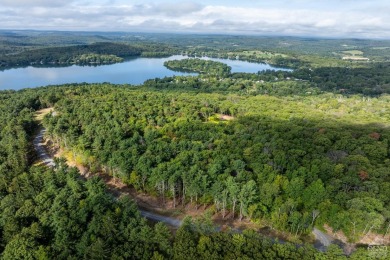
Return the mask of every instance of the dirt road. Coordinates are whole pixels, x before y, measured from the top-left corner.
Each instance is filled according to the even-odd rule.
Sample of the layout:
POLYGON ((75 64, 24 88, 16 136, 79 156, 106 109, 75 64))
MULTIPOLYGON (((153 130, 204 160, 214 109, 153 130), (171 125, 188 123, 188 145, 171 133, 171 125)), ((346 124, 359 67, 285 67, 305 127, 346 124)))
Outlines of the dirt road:
POLYGON ((160 215, 147 211, 139 209, 140 212, 143 217, 152 221, 158 222, 162 222, 168 225, 176 228, 180 227, 181 223, 182 223, 181 220, 173 218, 160 215))
POLYGON ((316 239, 316 243, 314 245, 318 250, 325 251, 328 246, 333 242, 333 239, 326 234, 316 228, 314 228, 312 232, 316 239))
MULTIPOLYGON (((47 151, 45 145, 44 139, 43 137, 46 130, 42 127, 34 139, 33 143, 36 151, 42 163, 49 167, 54 167, 55 163, 53 159, 47 151)), ((162 222, 172 227, 177 228, 181 225, 181 220, 174 218, 165 216, 154 212, 148 211, 144 209, 140 209, 141 215, 147 219, 156 222, 162 222)), ((328 236, 316 228, 313 230, 313 234, 316 238, 316 242, 313 246, 317 249, 323 251, 332 243, 332 239, 328 236)), ((126 192, 121 192, 117 191, 115 194, 117 197, 125 195, 130 195, 126 192)))
MULTIPOLYGON (((46 131, 44 128, 41 128, 38 133, 33 142, 34 148, 38 156, 40 161, 45 165, 49 167, 54 167, 55 163, 53 159, 46 150, 44 138, 43 138, 46 131)), ((177 228, 181 225, 181 220, 173 218, 168 217, 151 212, 139 209, 142 216, 152 221, 161 222, 162 222, 170 226, 177 228)), ((120 196, 124 194, 120 194, 119 196, 120 196)))
POLYGON ((55 165, 53 158, 47 153, 45 143, 43 137, 46 131, 44 128, 41 128, 38 133, 33 142, 34 148, 39 158, 42 163, 49 167, 54 167, 55 165))

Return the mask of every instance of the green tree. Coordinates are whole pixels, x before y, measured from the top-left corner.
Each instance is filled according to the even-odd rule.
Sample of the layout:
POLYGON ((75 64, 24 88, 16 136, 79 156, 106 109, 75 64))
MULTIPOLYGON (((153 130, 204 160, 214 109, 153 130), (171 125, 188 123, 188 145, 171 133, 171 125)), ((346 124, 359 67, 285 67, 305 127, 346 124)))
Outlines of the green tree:
POLYGON ((256 197, 256 183, 252 180, 251 180, 247 182, 247 183, 243 185, 239 194, 238 198, 240 205, 240 220, 242 220, 243 216, 248 216, 248 212, 247 210, 250 203, 254 202, 254 201, 256 197))

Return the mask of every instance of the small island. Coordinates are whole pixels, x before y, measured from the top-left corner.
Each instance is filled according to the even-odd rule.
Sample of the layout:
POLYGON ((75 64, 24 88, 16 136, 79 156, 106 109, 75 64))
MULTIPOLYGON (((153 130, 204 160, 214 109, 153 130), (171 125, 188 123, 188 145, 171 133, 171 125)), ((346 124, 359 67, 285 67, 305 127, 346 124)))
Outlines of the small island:
POLYGON ((172 60, 164 62, 164 66, 172 70, 179 71, 193 72, 197 72, 201 74, 213 75, 222 77, 227 76, 231 74, 231 67, 223 63, 209 60, 204 60, 197 58, 193 59, 192 57, 188 59, 176 60, 172 60))
POLYGON ((115 55, 113 55, 95 54, 91 53, 92 54, 83 54, 77 57, 75 57, 71 63, 86 65, 93 65, 110 64, 122 62, 124 61, 124 58, 119 57, 115 55))

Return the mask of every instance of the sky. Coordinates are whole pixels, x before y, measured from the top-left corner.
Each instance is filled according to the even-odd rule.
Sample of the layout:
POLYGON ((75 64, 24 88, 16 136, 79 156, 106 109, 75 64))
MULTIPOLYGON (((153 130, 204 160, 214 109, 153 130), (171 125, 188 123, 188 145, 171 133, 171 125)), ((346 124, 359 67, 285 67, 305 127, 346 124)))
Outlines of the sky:
POLYGON ((0 29, 25 29, 48 30, 87 31, 160 32, 222 34, 268 35, 308 36, 323 37, 370 38, 383 38, 390 39, 390 4, 389 0, 253 0, 176 1, 168 0, 135 1, 111 0, 0 0, 0 29))

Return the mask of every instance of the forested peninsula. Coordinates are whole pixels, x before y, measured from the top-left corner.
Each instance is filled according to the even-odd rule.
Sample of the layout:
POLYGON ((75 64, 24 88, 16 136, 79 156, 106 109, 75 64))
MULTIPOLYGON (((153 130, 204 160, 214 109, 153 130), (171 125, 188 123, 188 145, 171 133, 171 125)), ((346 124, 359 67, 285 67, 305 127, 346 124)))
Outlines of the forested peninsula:
POLYGON ((134 57, 165 57, 170 55, 173 51, 169 48, 161 45, 145 44, 141 45, 137 44, 132 44, 105 42, 99 42, 91 44, 54 47, 44 47, 27 50, 23 50, 19 52, 0 56, 0 69, 8 69, 13 67, 36 66, 73 65, 71 64, 86 65, 99 65, 122 62, 124 59, 134 57))

